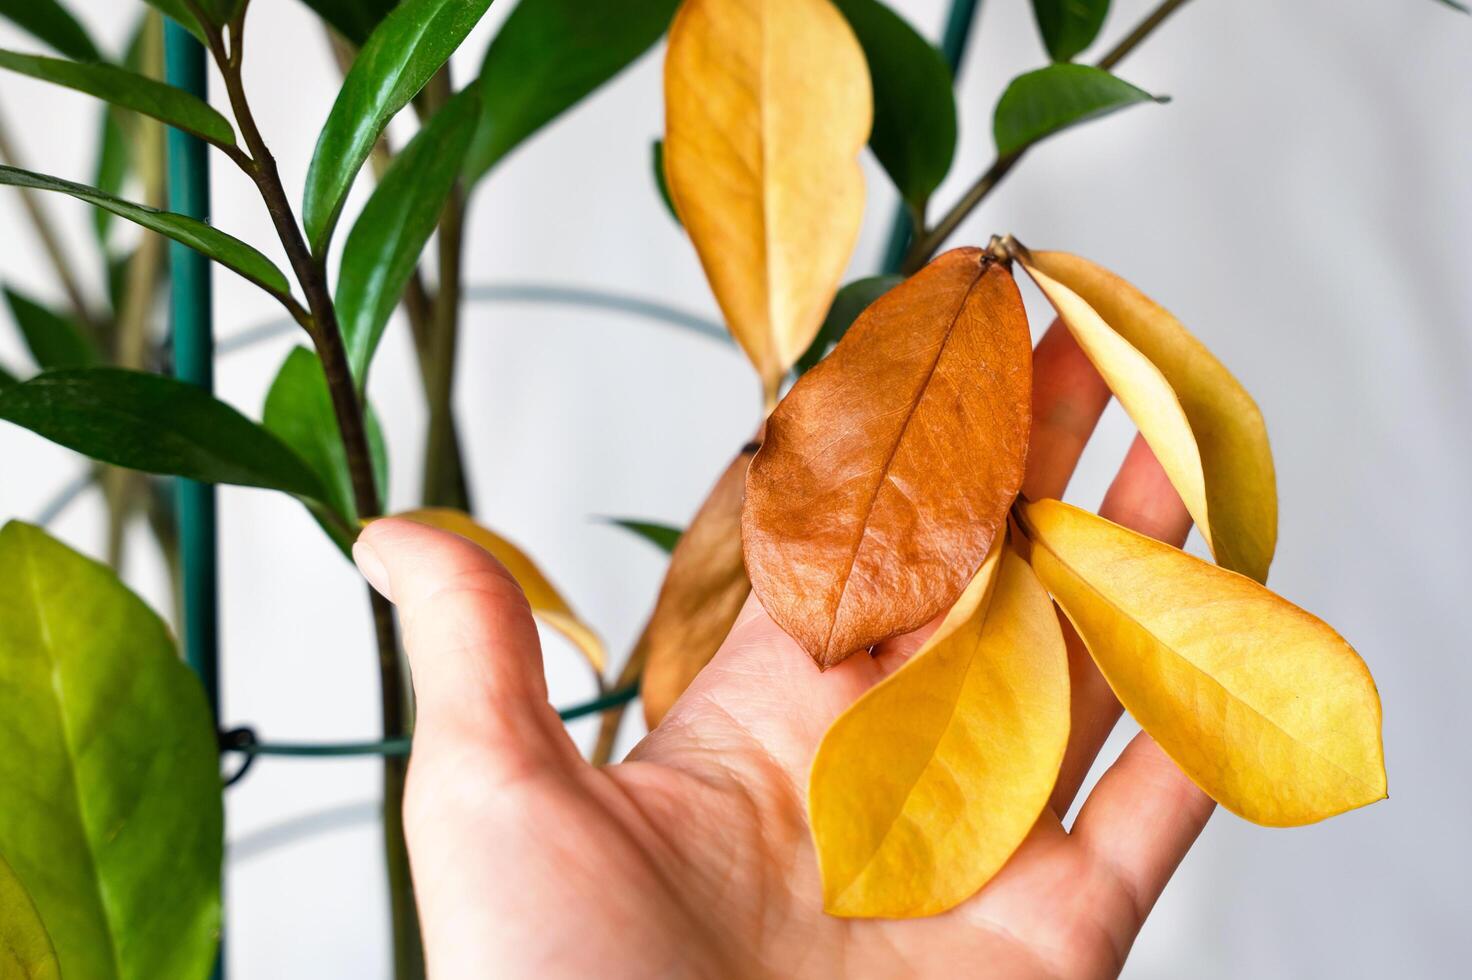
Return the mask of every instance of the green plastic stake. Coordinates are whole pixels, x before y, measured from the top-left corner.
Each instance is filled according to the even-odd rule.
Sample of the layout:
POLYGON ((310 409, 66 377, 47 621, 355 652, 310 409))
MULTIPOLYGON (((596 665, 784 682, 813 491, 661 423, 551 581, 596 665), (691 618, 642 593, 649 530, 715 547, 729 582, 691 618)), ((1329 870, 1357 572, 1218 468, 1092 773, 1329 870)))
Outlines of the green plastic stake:
MULTIPOLYGON (((183 646, 187 663, 199 676, 214 716, 219 719, 217 526, 215 486, 182 479, 176 482, 182 577, 183 646)), ((213 357, 211 261, 181 244, 170 243, 172 344, 175 376, 208 390, 213 390, 213 357)), ((209 183, 207 145, 198 138, 171 128, 167 132, 167 182, 170 209, 204 221, 209 221, 209 183)), ((171 19, 165 19, 165 72, 167 82, 203 99, 207 97, 207 71, 204 47, 187 31, 171 19)), ((213 974, 216 979, 224 977, 222 929, 221 944, 213 974)))

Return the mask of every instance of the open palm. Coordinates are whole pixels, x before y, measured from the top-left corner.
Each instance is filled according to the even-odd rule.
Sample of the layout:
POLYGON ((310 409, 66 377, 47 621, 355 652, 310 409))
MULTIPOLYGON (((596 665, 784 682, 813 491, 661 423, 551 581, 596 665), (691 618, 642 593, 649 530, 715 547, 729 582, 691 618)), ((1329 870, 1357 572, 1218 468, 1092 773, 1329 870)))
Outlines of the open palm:
MULTIPOLYGON (((841 711, 919 647, 920 633, 823 672, 750 600, 721 650, 659 726, 622 764, 598 769, 584 763, 547 701, 536 630, 516 584, 494 560, 464 539, 403 521, 382 521, 365 530, 356 553, 364 572, 400 609, 419 707, 404 819, 429 965, 434 977, 796 977, 1109 976, 1117 974, 1148 911, 1211 812, 1211 804, 1145 735, 1138 736, 1095 788, 1069 832, 1060 822, 1119 712, 1118 704, 1066 623, 1073 691, 1071 741, 1052 802, 1023 846, 979 894, 947 914, 918 920, 854 920, 826 916, 805 810, 807 771, 824 730, 841 711)), ((1064 330, 1052 329, 1035 354, 1034 432, 1025 491, 1032 498, 1060 495, 1108 398, 1107 390, 1064 330)), ((1100 511, 1112 519, 1176 544, 1184 539, 1189 519, 1147 447, 1135 442, 1100 511)))

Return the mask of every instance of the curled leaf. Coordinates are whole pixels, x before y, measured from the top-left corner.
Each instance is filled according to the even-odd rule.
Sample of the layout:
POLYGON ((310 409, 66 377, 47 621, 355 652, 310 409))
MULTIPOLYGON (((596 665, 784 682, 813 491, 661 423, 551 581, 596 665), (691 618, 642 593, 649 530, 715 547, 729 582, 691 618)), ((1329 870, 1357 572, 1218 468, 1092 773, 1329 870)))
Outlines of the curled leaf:
POLYGON ((672 24, 665 67, 666 131, 664 158, 669 189, 730 329, 757 370, 772 401, 782 379, 816 335, 856 241, 864 209, 864 182, 858 159, 870 132, 872 99, 864 55, 848 24, 828 0, 685 0, 672 24))
POLYGON ((948 910, 973 895, 1005 864, 1036 822, 1054 786, 1069 734, 1069 678, 1066 652, 1053 605, 1026 562, 1007 546, 994 549, 935 635, 907 663, 855 702, 827 731, 814 759, 809 788, 810 816, 822 874, 826 912, 843 916, 919 917, 948 910))
POLYGON ((1031 252, 1021 260, 1149 443, 1213 552, 1218 564, 1265 582, 1276 545, 1277 505, 1273 460, 1261 411, 1243 387, 1173 316, 1124 280, 1088 261, 1062 252, 1031 252))
POLYGON ((1386 794, 1379 698, 1372 678, 1360 657, 1331 627, 1257 583, 1066 504, 1048 499, 1026 506, 1024 516, 1033 568, 1066 614, 1121 703, 1197 785, 1226 808, 1253 822, 1273 826, 1303 825, 1382 799, 1386 794))
POLYGON ((598 675, 606 668, 606 653, 601 639, 573 610, 532 559, 518 546, 478 523, 464 511, 448 508, 423 508, 392 515, 456 534, 483 548, 505 566, 524 593, 535 617, 563 635, 577 647, 598 675))
POLYGON ((764 443, 749 470, 743 532, 747 566, 755 590, 767 612, 824 667, 894 635, 915 630, 952 605, 986 555, 1021 484, 1031 417, 1031 344, 1021 299, 1009 270, 972 248, 949 251, 869 306, 829 356, 800 379, 770 417, 764 443))
POLYGON ((747 469, 753 452, 746 448, 728 465, 675 547, 654 609, 632 656, 644 662, 641 693, 647 724, 652 729, 719 649, 751 591, 741 553, 741 505, 747 469))

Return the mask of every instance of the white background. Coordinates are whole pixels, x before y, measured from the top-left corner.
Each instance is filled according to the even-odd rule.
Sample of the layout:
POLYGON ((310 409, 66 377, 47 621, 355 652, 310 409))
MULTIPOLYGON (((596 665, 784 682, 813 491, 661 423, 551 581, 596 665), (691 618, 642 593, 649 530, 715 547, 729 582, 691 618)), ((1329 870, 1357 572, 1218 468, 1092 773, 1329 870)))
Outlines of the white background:
MULTIPOLYGON (((1268 831, 1218 813, 1142 933, 1126 974, 1135 978, 1461 976, 1469 950, 1467 813, 1472 807, 1472 662, 1467 655, 1472 319, 1472 190, 1472 22, 1428 0, 1216 0, 1189 5, 1120 69, 1124 77, 1176 99, 1169 107, 1142 107, 1049 141, 960 230, 959 243, 1010 230, 1032 244, 1074 250, 1112 266, 1177 312, 1257 395, 1271 426, 1280 480, 1282 531, 1273 587, 1336 625, 1369 661, 1383 696, 1391 799, 1310 829, 1268 831)), ((594 521, 594 515, 638 515, 682 524, 756 418, 757 386, 735 349, 680 330, 608 313, 504 304, 469 309, 457 390, 481 518, 527 546, 621 657, 648 610, 663 564, 650 546, 594 521)), ((466 272, 469 282, 541 281, 609 288, 715 314, 691 248, 655 197, 647 146, 661 131, 660 49, 513 154, 476 193, 466 272)), ((228 965, 236 978, 386 976, 384 890, 373 815, 379 783, 373 762, 266 760, 229 797, 228 965)), ((222 491, 225 717, 279 739, 373 738, 377 723, 375 678, 361 584, 295 503, 263 491, 222 491)), ((337 81, 319 30, 295 1, 255 0, 246 73, 259 118, 295 197, 337 81)), ((960 77, 961 150, 938 200, 948 204, 990 160, 990 109, 1005 80, 1043 59, 1023 0, 992 0, 960 77)), ((35 168, 83 181, 91 176, 96 111, 86 98, 8 75, 0 83, 0 104, 35 168)), ((424 416, 403 324, 392 326, 372 385, 394 455, 393 503, 413 503, 424 416)), ((9 426, 0 428, 0 516, 30 518, 81 465, 76 457, 9 426)), ((0 276, 59 299, 11 190, 0 194, 0 276)), ((215 222, 280 258, 263 211, 243 178, 215 157, 215 222)), ((221 361, 220 395, 252 414, 293 339, 283 338, 221 361)), ((1133 431, 1113 407, 1070 492, 1078 503, 1096 504, 1133 431)), ((277 317, 271 302, 228 272, 216 275, 219 336, 277 317)), ((893 193, 869 160, 871 213, 852 267, 856 276, 876 267, 893 193)), ((587 673, 560 639, 548 639, 552 700, 567 704, 591 693, 587 673)), ((99 38, 116 51, 139 4, 72 0, 99 38)), ((55 527, 68 542, 94 552, 100 546, 101 504, 88 497, 55 527)), ((138 534, 128 578, 165 609, 159 564, 138 534)), ((491 31, 511 7, 502 0, 454 62, 460 82, 472 77, 491 31)), ((78 204, 46 202, 78 256, 86 253, 89 217, 78 204)), ((933 38, 942 24, 944 0, 906 0, 896 5, 933 38)), ((1110 41, 1132 25, 1148 4, 1120 0, 1105 30, 1110 41)), ((0 358, 25 363, 11 331, 0 329, 0 358)), ((4 27, 0 44, 34 51, 35 43, 4 27)))

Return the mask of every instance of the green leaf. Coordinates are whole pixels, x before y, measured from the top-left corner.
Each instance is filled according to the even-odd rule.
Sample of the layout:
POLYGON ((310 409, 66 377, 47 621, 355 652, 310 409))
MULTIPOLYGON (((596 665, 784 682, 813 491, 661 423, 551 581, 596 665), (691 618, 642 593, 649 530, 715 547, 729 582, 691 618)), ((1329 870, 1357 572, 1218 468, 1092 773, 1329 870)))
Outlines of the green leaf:
MULTIPOLYGON (((97 157, 94 167, 94 185, 104 193, 115 196, 121 192, 132 166, 131 149, 127 132, 123 124, 123 112, 111 106, 103 106, 100 116, 97 157)), ((111 212, 100 208, 94 210, 94 232, 99 245, 104 253, 108 253, 113 216, 111 212)))
POLYGON ((670 215, 678 225, 683 226, 676 209, 670 193, 664 168, 663 140, 657 139, 651 143, 651 166, 654 179, 661 199, 670 215))
POLYGON ((682 529, 672 526, 659 523, 626 518, 606 518, 608 523, 622 528, 648 541, 667 554, 671 553, 683 534, 682 529))
POLYGON ((1142 102, 1167 103, 1168 97, 1152 95, 1098 68, 1073 64, 1056 64, 1021 75, 1010 83, 996 106, 993 127, 998 154, 1004 156, 1020 151, 1050 135, 1072 126, 1142 102))
POLYGON ((151 473, 182 476, 204 482, 269 488, 324 501, 325 490, 312 470, 274 435, 199 388, 172 378, 124 369, 98 367, 45 373, 0 392, 0 418, 28 429, 48 439, 97 460, 151 473))
POLYGON ((90 95, 122 108, 131 109, 219 145, 233 145, 235 141, 233 130, 225 117, 198 97, 175 87, 113 65, 98 63, 83 63, 26 54, 0 49, 0 67, 90 95))
POLYGON ((910 207, 922 212, 928 199, 946 175, 953 159, 957 138, 957 123, 952 74, 941 53, 912 28, 904 19, 878 0, 836 0, 836 5, 846 17, 865 52, 869 67, 874 101, 874 121, 869 143, 874 153, 910 207))
POLYGON ((13 521, 0 530, 0 780, 8 801, 0 810, 0 849, 27 888, 56 946, 63 976, 91 980, 205 977, 213 960, 219 930, 223 818, 215 729, 199 682, 179 658, 165 624, 107 568, 70 550, 36 527, 13 521))
POLYGON ((122 200, 95 188, 54 177, 0 165, 0 185, 4 184, 66 194, 94 205, 188 246, 231 269, 250 281, 276 294, 289 295, 290 286, 282 273, 262 253, 238 239, 195 219, 122 200))
POLYGON ((81 61, 98 61, 103 57, 85 29, 68 10, 55 0, 0 0, 0 15, 63 55, 81 61))
POLYGON ((901 275, 877 275, 856 280, 845 285, 836 295, 814 341, 795 364, 794 369, 800 377, 820 361, 839 341, 862 312, 877 299, 905 279, 901 275))
POLYGON ((302 1, 344 37, 355 45, 362 45, 378 25, 396 5, 399 0, 304 0, 302 1))
POLYGON ((1472 8, 1467 5, 1456 0, 1437 0, 1442 4, 1465 14, 1472 14, 1472 8))
POLYGON ((0 390, 19 383, 19 379, 12 373, 2 365, 0 365, 0 390))
POLYGON ((50 938, 29 894, 4 857, 0 855, 0 976, 10 980, 60 980, 59 964, 50 938))
POLYGON ((1110 6, 1109 0, 1032 0, 1033 11, 1046 49, 1055 62, 1068 62, 1092 44, 1101 30, 1110 6))
POLYGON ((91 366, 101 361, 100 352, 76 322, 49 309, 6 286, 2 293, 31 355, 42 370, 91 366))
POLYGON ((439 111, 395 158, 361 212, 345 241, 336 294, 336 307, 352 371, 360 389, 365 384, 368 368, 389 318, 415 268, 456 181, 479 116, 479 94, 473 85, 439 111))
MULTIPOLYGON (((337 422, 325 373, 315 353, 302 346, 291 351, 279 371, 268 393, 262 415, 263 425, 312 469, 326 492, 322 500, 349 528, 356 528, 358 521, 346 451, 337 422)), ((382 432, 371 409, 367 414, 367 434, 380 496, 387 491, 387 458, 382 432)), ((338 536, 331 521, 321 521, 325 530, 336 540, 338 536)))
POLYGON ((679 1, 673 0, 520 0, 489 46, 480 74, 483 97, 482 122, 464 168, 469 181, 476 181, 523 141, 623 70, 664 35, 679 1))
POLYGON ((204 33, 195 17, 183 0, 147 0, 145 1, 194 35, 201 43, 208 44, 204 33))
POLYGON ((449 58, 490 6, 491 0, 404 0, 376 29, 361 50, 349 72, 321 133, 307 174, 304 204, 304 225, 313 253, 324 255, 340 212, 353 180, 390 119, 412 99, 449 58))

